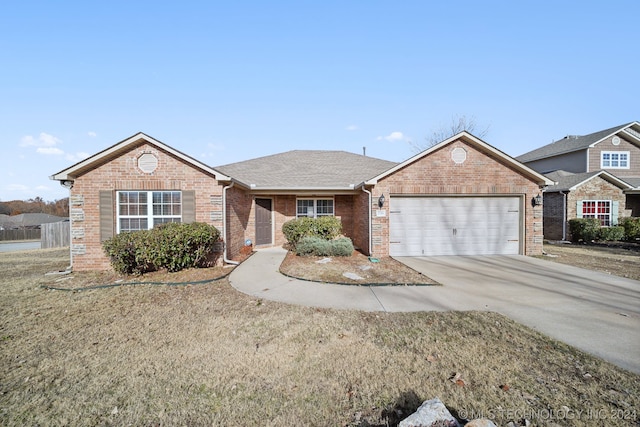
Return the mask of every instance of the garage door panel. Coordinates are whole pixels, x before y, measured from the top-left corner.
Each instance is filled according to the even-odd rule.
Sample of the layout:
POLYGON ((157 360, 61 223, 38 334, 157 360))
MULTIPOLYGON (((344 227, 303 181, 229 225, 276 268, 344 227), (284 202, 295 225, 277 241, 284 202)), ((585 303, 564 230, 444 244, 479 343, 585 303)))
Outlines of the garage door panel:
POLYGON ((510 254, 518 254, 520 250, 520 197, 390 197, 390 254, 396 256, 510 254))

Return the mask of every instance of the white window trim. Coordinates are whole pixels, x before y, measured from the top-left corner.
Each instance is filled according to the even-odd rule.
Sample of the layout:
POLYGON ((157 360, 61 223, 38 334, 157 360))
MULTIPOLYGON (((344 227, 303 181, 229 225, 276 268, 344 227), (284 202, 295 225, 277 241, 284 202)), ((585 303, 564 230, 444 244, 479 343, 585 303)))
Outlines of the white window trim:
MULTIPOLYGON (((630 151, 602 151, 600 155, 601 161, 600 169, 630 169, 630 151), (622 154, 626 155, 626 166, 604 166, 604 154, 614 155, 618 155, 618 164, 620 161, 619 157, 622 154)), ((611 162, 611 159, 608 161, 611 162)))
POLYGON ((116 232, 118 235, 121 231, 120 219, 125 218, 134 218, 147 219, 147 229, 152 229, 154 226, 154 218, 166 218, 179 219, 178 222, 182 222, 183 206, 183 199, 182 192, 178 190, 150 190, 152 191, 144 190, 121 190, 116 192, 116 232), (180 193, 180 215, 153 215, 153 193, 175 193, 173 192, 180 193), (120 215, 120 193, 147 193, 147 215, 120 215))
POLYGON ((331 200, 333 207, 333 214, 328 214, 320 215, 320 217, 327 216, 335 216, 335 209, 336 211, 335 202, 335 197, 300 197, 296 199, 296 218, 309 217, 306 215, 298 215, 298 200, 309 200, 313 201, 313 214, 312 218, 318 218, 317 211, 317 202, 320 200, 331 200))
POLYGON ((597 209, 598 203, 608 203, 609 208, 608 219, 608 225, 601 225, 604 227, 608 227, 612 226, 613 222, 613 204, 612 200, 600 200, 590 199, 588 200, 582 200, 582 218, 591 218, 600 219, 598 215, 603 216, 606 214, 598 214, 597 209), (593 214, 589 214, 588 213, 586 217, 584 211, 585 207, 585 203, 594 202, 596 207, 596 212, 593 214))

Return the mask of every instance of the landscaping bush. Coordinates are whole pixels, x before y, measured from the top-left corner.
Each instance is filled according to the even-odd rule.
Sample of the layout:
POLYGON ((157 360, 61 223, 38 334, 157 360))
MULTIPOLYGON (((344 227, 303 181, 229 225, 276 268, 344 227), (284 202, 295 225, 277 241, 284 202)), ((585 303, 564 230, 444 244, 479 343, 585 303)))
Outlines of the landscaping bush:
POLYGON ((283 234, 294 250, 302 238, 307 236, 320 238, 326 240, 334 239, 342 233, 342 225, 341 220, 333 216, 325 216, 317 218, 310 218, 306 217, 298 218, 285 222, 282 227, 283 234))
POLYGON ((208 258, 213 252, 214 246, 220 237, 220 231, 208 224, 195 222, 187 224, 177 223, 167 223, 151 230, 121 233, 103 243, 103 249, 110 260, 113 268, 118 272, 124 274, 139 274, 164 268, 171 272, 179 271, 186 268, 201 267, 207 263, 208 258))
POLYGON ((325 240, 325 239, 313 236, 306 236, 299 241, 296 247, 296 254, 302 256, 351 256, 354 250, 354 249, 351 239, 347 238, 342 238, 334 240, 325 240))
POLYGON ((597 240, 606 241, 619 241, 623 239, 625 234, 625 229, 621 226, 614 226, 610 227, 601 227, 598 231, 597 240))
POLYGON ((305 236, 300 239, 295 248, 296 254, 302 256, 330 256, 331 250, 331 241, 326 240, 318 237, 312 236, 305 236))
POLYGON ((575 242, 582 241, 589 242, 595 240, 597 240, 600 227, 600 221, 595 218, 578 218, 569 220, 569 227, 572 241, 575 242))
POLYGON ((640 240, 640 217, 628 217, 621 220, 620 222, 624 230, 624 237, 626 240, 634 242, 635 241, 640 240))

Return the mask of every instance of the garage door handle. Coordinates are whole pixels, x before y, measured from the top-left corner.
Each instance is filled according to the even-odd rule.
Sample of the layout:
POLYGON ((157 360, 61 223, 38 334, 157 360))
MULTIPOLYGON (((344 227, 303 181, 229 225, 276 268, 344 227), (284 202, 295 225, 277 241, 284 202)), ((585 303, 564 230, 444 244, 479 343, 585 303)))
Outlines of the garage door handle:
POLYGON ((452 229, 454 237, 455 236, 457 235, 457 229, 453 228, 455 229, 452 229))

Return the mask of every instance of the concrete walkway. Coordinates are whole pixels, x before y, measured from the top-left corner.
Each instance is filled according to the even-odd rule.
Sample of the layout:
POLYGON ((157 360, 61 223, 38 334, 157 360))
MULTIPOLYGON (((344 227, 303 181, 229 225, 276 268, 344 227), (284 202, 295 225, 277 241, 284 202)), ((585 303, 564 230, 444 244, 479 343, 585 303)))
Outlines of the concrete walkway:
POLYGON ((397 258, 402 262, 444 285, 442 286, 415 286, 379 287, 349 286, 301 281, 281 275, 278 269, 287 252, 280 248, 261 249, 232 272, 230 283, 241 292, 264 299, 306 306, 369 311, 405 312, 416 311, 482 310, 498 312, 554 338, 593 354, 631 371, 640 373, 640 282, 529 257, 515 256, 397 258))

